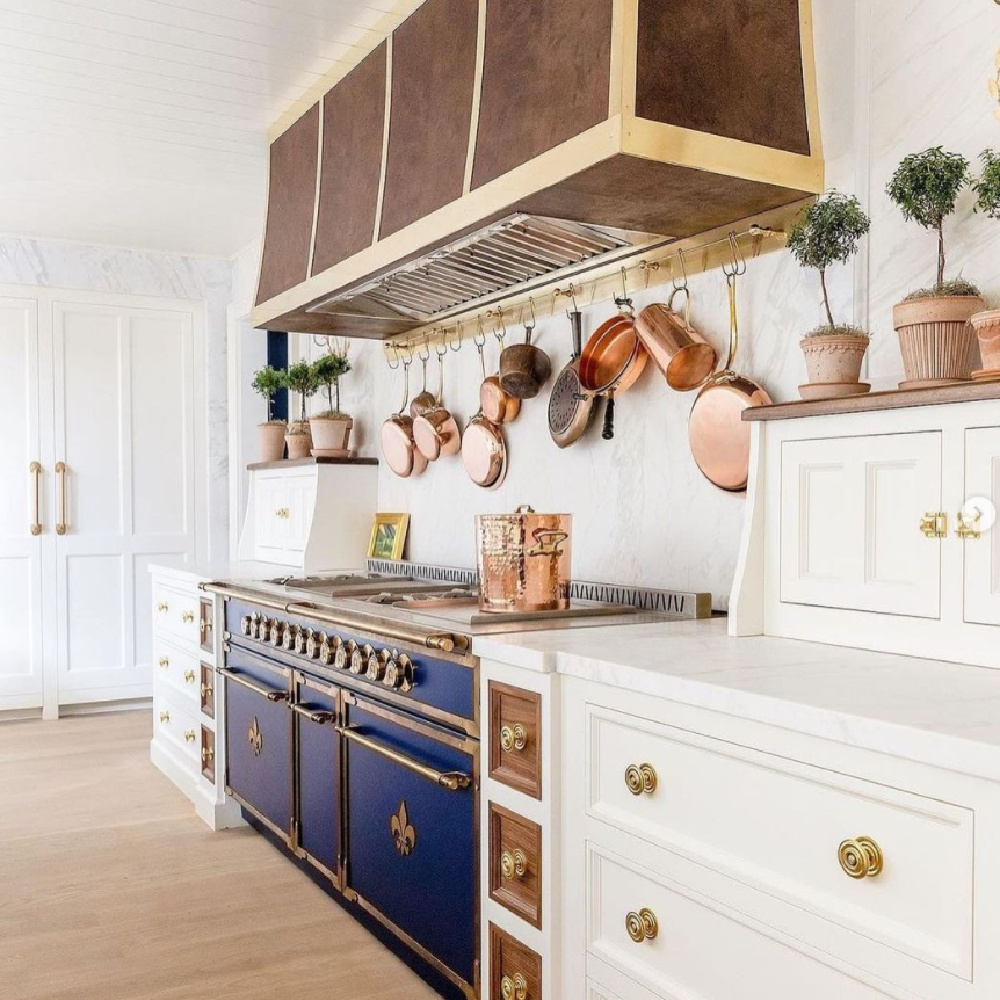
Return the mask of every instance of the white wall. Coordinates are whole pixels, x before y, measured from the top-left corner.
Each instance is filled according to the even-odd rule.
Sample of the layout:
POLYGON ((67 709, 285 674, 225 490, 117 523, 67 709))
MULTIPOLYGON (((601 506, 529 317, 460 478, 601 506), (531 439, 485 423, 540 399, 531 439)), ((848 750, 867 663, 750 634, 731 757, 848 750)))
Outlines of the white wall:
MULTIPOLYGON (((495 494, 477 489, 465 477, 459 458, 443 462, 418 480, 398 481, 385 466, 380 471, 380 509, 411 512, 410 557, 470 567, 475 561, 473 513, 511 510, 520 503, 575 515, 574 575, 581 578, 712 591, 717 608, 726 605, 737 553, 745 500, 716 490, 703 479, 690 457, 685 422, 694 397, 671 391, 650 364, 650 370, 618 406, 618 435, 613 443, 602 442, 599 428, 567 452, 558 451, 548 438, 545 395, 527 405, 507 433, 511 465, 506 485, 495 494)), ((850 0, 814 0, 818 65, 828 185, 857 194, 870 206, 874 228, 869 269, 866 256, 832 277, 836 314, 864 322, 870 305, 874 338, 869 375, 878 387, 894 385, 902 375, 897 343, 891 324, 891 305, 913 288, 927 284, 934 258, 933 237, 905 222, 884 196, 884 185, 901 156, 939 142, 973 156, 987 145, 1000 146, 1000 132, 987 91, 987 81, 1000 40, 1000 8, 983 0, 956 0, 942 22, 939 5, 921 0, 858 0, 856 12, 850 0)), ((776 400, 795 398, 805 375, 798 338, 821 321, 818 282, 782 253, 751 262, 740 291, 743 344, 737 368, 762 382, 776 400)), ((377 454, 378 426, 399 404, 401 380, 385 368, 379 346, 355 345, 356 370, 345 382, 345 399, 361 425, 359 439, 368 454, 377 454)), ((968 196, 950 230, 953 264, 993 296, 1000 295, 1000 224, 971 217, 968 196)), ((720 273, 693 278, 693 321, 723 352, 728 336, 725 284, 720 273)), ((478 359, 469 345, 446 360, 445 402, 465 419, 477 408, 478 359)), ((561 315, 538 324, 537 343, 551 355, 556 371, 570 356, 569 324, 561 315)), ((584 311, 585 336, 610 314, 605 302, 584 311)), ((636 294, 637 308, 663 297, 661 289, 636 294)), ((490 341, 488 360, 496 365, 496 344, 490 341)))

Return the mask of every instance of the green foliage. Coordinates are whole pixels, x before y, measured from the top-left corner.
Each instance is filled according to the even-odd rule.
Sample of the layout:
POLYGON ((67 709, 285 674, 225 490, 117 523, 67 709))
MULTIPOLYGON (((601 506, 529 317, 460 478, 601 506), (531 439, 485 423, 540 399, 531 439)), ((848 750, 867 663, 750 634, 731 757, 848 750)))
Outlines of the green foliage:
POLYGON ((887 194, 901 209, 906 219, 914 221, 925 228, 937 230, 938 238, 938 268, 935 289, 941 289, 944 284, 945 257, 943 223, 955 210, 959 194, 970 178, 970 163, 962 154, 946 152, 940 147, 934 147, 918 154, 912 154, 904 158, 887 187, 887 194))
POLYGON ((274 395, 281 389, 287 388, 287 373, 283 370, 276 369, 269 365, 255 372, 252 384, 253 389, 267 401, 268 413, 268 420, 272 420, 272 415, 274 395))
POLYGON ((975 212, 981 212, 991 218, 1000 220, 1000 155, 995 150, 987 149, 981 155, 982 173, 980 177, 973 182, 973 188, 977 196, 975 212))
POLYGON ((340 413, 340 378, 351 371, 352 367, 347 355, 336 352, 331 352, 320 358, 313 364, 312 369, 317 385, 326 386, 330 412, 340 413), (336 404, 334 400, 334 391, 336 391, 336 404))
POLYGON ((306 400, 314 395, 320 386, 314 374, 312 365, 305 360, 289 366, 286 378, 288 388, 299 394, 301 401, 301 420, 306 420, 306 400))
POLYGON ((870 231, 870 220, 855 197, 832 191, 809 207, 800 218, 790 233, 788 244, 790 251, 801 266, 815 269, 819 272, 829 329, 835 328, 826 282, 826 270, 835 263, 845 263, 857 250, 859 241, 870 231))

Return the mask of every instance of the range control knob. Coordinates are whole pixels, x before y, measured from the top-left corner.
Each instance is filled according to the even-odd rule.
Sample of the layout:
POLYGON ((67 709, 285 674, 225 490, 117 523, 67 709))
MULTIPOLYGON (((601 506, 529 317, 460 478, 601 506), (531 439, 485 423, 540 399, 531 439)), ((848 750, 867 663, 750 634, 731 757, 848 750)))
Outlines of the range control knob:
POLYGON ((261 641, 267 641, 269 634, 271 621, 267 616, 262 616, 258 622, 254 637, 255 638, 261 641))
POLYGON ((260 637, 262 625, 262 616, 258 613, 254 613, 251 624, 251 629, 249 634, 251 638, 256 639, 260 637))
POLYGON ((361 647, 356 646, 350 654, 349 667, 351 673, 357 675, 364 673, 367 667, 368 659, 373 654, 373 649, 368 643, 361 647))
POLYGON ((307 650, 307 638, 311 634, 311 630, 303 627, 296 627, 295 634, 294 651, 298 654, 306 654, 307 650))
POLYGON ((307 630, 305 651, 307 656, 311 658, 315 658, 319 656, 320 640, 319 633, 312 629, 307 630))
POLYGON ((404 692, 409 692, 414 687, 414 669, 413 664, 409 657, 404 654, 388 660, 382 680, 387 687, 404 692))
POLYGON ((319 661, 325 665, 330 665, 335 662, 336 652, 341 642, 340 638, 336 636, 328 637, 324 633, 321 640, 319 652, 319 661))
POLYGON ((270 645, 277 646, 282 643, 283 635, 285 628, 285 624, 274 618, 271 622, 267 638, 270 645))
POLYGON ((347 669, 350 664, 351 656, 356 648, 356 644, 353 640, 349 640, 345 643, 341 642, 336 651, 334 661, 334 666, 340 670, 347 669))
POLYGON ((286 650, 290 651, 294 649, 299 631, 299 627, 290 624, 285 626, 282 638, 282 647, 286 650))
POLYGON ((251 615, 246 615, 241 618, 240 626, 241 632, 244 636, 249 636, 252 634, 253 624, 253 619, 251 615))
POLYGON ((389 650, 384 649, 376 652, 373 651, 368 657, 366 675, 369 680, 376 681, 383 680, 388 665, 392 660, 392 655, 389 650))

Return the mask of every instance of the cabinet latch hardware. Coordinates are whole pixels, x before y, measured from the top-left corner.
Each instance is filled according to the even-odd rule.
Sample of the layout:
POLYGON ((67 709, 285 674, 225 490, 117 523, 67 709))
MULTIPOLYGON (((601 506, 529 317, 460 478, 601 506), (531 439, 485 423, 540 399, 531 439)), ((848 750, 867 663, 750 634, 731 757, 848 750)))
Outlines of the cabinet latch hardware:
POLYGON ((934 513, 926 513, 920 523, 920 529, 928 538, 937 539, 946 537, 948 532, 948 515, 944 512, 938 512, 934 513))
POLYGON ((959 511, 957 515, 957 521, 956 536, 961 539, 966 540, 976 540, 981 538, 981 532, 978 527, 981 522, 983 516, 982 509, 975 508, 975 516, 967 519, 964 511, 959 511))

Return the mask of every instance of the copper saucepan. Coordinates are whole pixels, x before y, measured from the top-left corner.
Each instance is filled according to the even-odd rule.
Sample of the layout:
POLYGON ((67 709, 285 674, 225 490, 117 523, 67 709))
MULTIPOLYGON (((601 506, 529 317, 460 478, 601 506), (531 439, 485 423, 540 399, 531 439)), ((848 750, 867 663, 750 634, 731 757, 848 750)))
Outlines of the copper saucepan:
MULTIPOLYGON (((771 404, 771 398, 759 384, 732 370, 739 344, 736 286, 737 274, 743 273, 737 264, 732 270, 726 270, 730 310, 730 348, 725 368, 711 377, 698 394, 689 417, 689 442, 696 464, 708 480, 721 489, 736 493, 746 491, 749 473, 750 425, 742 420, 743 412, 750 407, 771 404)), ((738 248, 734 248, 734 258, 738 257, 738 248)))
POLYGON ((427 389, 427 367, 430 356, 429 349, 425 346, 424 353, 418 353, 422 369, 422 385, 421 392, 417 394, 411 402, 409 407, 410 415, 414 420, 427 410, 434 406, 437 398, 427 389))
MULTIPOLYGON (((507 451, 506 444, 501 428, 486 417, 481 406, 479 411, 471 417, 462 436, 462 460, 466 471, 473 483, 485 489, 498 489, 506 477, 507 467, 507 451)), ((475 340, 479 353, 481 369, 485 381, 485 363, 483 353, 485 338, 475 340)))
MULTIPOLYGON (((513 396, 502 388, 499 374, 488 377, 484 376, 480 389, 480 403, 483 414, 494 424, 499 425, 512 421, 519 415, 521 407, 521 400, 513 396)), ((501 357, 504 349, 505 333, 497 331, 496 336, 501 349, 501 357)))
POLYGON ((679 391, 690 391, 699 387, 715 369, 718 361, 717 351, 690 325, 690 294, 687 285, 674 288, 666 305, 654 304, 643 309, 636 319, 637 332, 649 354, 672 388, 679 391), (683 317, 674 311, 673 305, 676 297, 682 290, 686 296, 685 313, 683 317))
POLYGON ((427 461, 435 461, 440 458, 457 455, 461 448, 461 436, 456 420, 449 410, 443 406, 444 357, 448 352, 447 346, 437 350, 439 373, 438 391, 433 406, 426 409, 413 421, 413 435, 418 449, 427 461))
POLYGON ((547 354, 531 343, 534 327, 534 323, 525 325, 525 343, 507 346, 501 354, 499 379, 501 388, 515 398, 522 400, 534 398, 551 375, 551 361, 547 354))
POLYGON ((404 380, 404 393, 399 412, 392 414, 383 424, 380 435, 382 452, 387 464, 393 473, 402 478, 408 478, 422 474, 427 469, 427 461, 415 446, 413 434, 413 419, 406 411, 408 395, 408 372, 413 359, 403 360, 404 380))

